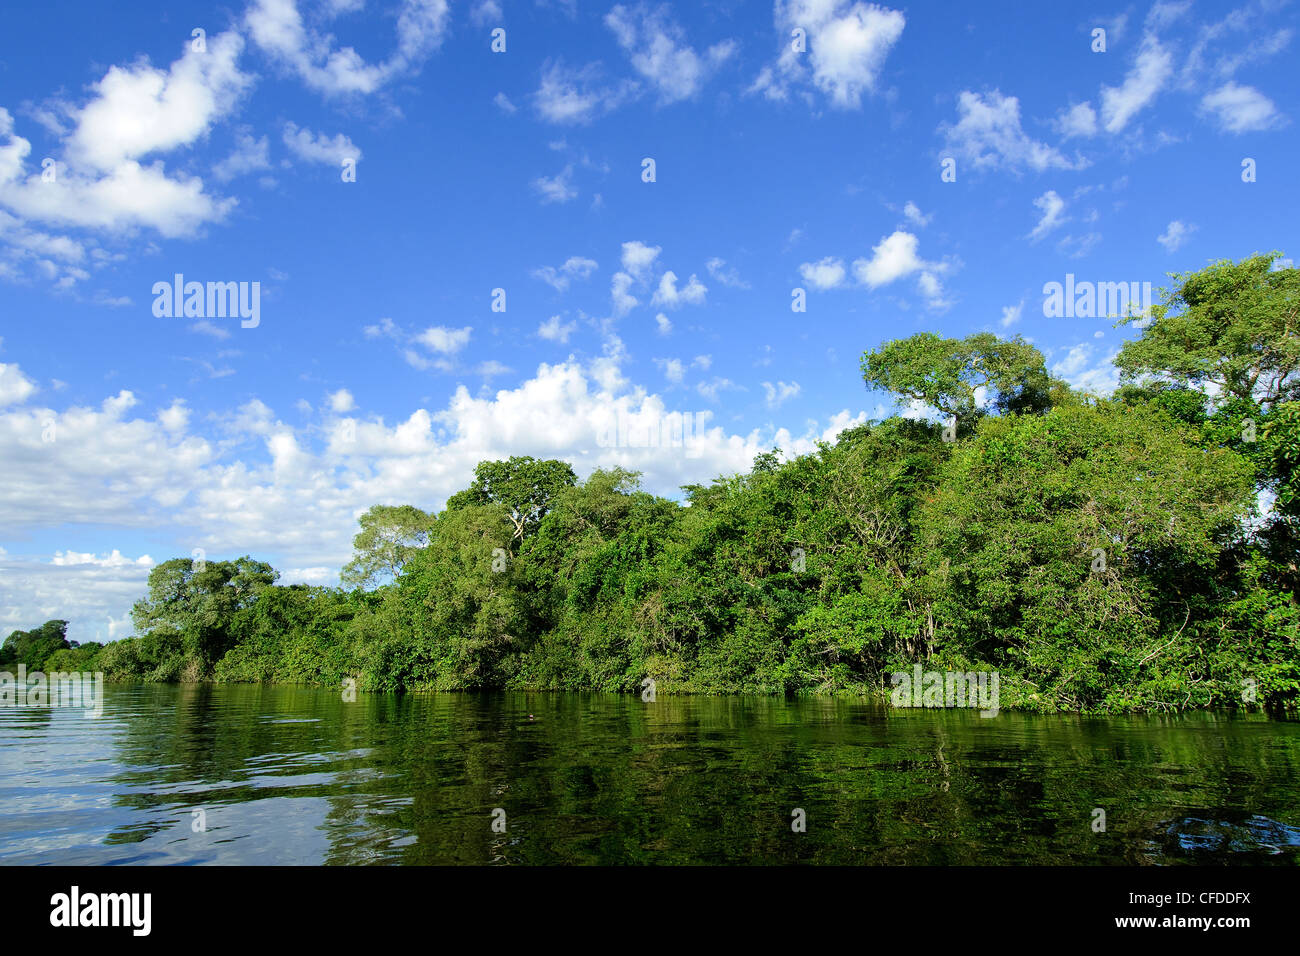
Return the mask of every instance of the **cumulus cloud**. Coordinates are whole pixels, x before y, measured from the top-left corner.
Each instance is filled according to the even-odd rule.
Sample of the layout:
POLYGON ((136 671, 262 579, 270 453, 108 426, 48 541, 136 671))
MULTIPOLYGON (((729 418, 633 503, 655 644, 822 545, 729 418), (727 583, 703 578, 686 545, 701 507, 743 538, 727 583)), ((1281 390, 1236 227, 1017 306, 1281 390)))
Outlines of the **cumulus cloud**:
POLYGON ((928 225, 933 218, 933 214, 927 215, 923 213, 915 203, 909 200, 904 207, 904 214, 907 219, 915 225, 922 228, 928 225))
POLYGON ((113 640, 130 635, 132 631, 128 612, 132 604, 146 592, 148 575, 155 562, 148 554, 131 559, 117 550, 105 555, 58 550, 52 555, 24 556, 10 555, 0 548, 0 581, 8 595, 0 602, 0 633, 7 634, 16 629, 28 630, 52 619, 69 620, 68 637, 79 642, 113 640))
POLYGON ((1114 391, 1118 384, 1119 370, 1112 362, 1117 352, 1112 352, 1103 358, 1096 359, 1093 343, 1083 342, 1070 347, 1062 358, 1051 366, 1051 374, 1066 381, 1072 388, 1104 396, 1114 391))
POLYGON ((531 275, 550 285, 560 292, 566 291, 573 279, 586 280, 598 267, 598 263, 594 260, 579 256, 570 256, 560 267, 545 266, 533 270, 531 275))
POLYGON ((307 162, 339 166, 348 158, 358 163, 361 158, 361 150, 345 135, 340 133, 332 137, 315 133, 290 122, 284 127, 283 140, 291 152, 300 159, 307 162))
POLYGON ((571 181, 574 167, 570 164, 554 176, 550 177, 542 176, 535 179, 532 184, 535 191, 541 196, 544 203, 565 203, 577 197, 578 191, 571 181))
POLYGON ((1066 205, 1065 201, 1053 190, 1049 190, 1034 200, 1034 206, 1041 212, 1041 218, 1030 234, 1030 239, 1036 241, 1067 221, 1062 215, 1066 205))
POLYGON ((576 330, 577 326, 574 322, 563 322, 559 315, 555 315, 540 324, 537 330, 537 335, 541 338, 563 344, 567 342, 570 335, 576 330))
POLYGON ((243 128, 237 133, 236 146, 228 156, 213 166, 213 174, 219 181, 227 182, 238 176, 271 168, 269 156, 269 144, 266 136, 254 137, 248 128, 243 128))
POLYGON ((1055 148, 1029 137, 1021 127, 1019 98, 1004 95, 995 90, 986 94, 964 91, 958 97, 958 123, 940 127, 948 146, 977 170, 1003 168, 1018 171, 1026 167, 1039 172, 1052 168, 1071 169, 1078 166, 1055 148))
MULTIPOLYGON (((180 405, 148 411, 125 389, 94 407, 36 408, 21 404, 0 410, 0 458, 10 470, 0 501, 0 537, 7 541, 33 529, 84 523, 111 529, 167 529, 177 556, 202 547, 211 561, 248 553, 271 558, 284 569, 336 569, 347 559, 358 515, 375 502, 407 502, 434 509, 469 482, 478 461, 521 455, 569 460, 580 474, 615 466, 643 471, 648 489, 673 495, 681 485, 749 469, 755 454, 776 444, 793 454, 814 450, 816 442, 865 417, 841 411, 830 423, 793 433, 783 428, 731 433, 701 413, 699 437, 689 448, 631 447, 605 440, 623 424, 658 426, 670 412, 662 397, 628 381, 620 372, 619 349, 591 362, 543 363, 522 383, 479 398, 460 386, 440 409, 416 408, 390 422, 380 418, 326 419, 289 426, 267 404, 253 399, 233 412, 204 418, 202 427, 218 429, 216 438, 198 433, 180 405), (53 422, 54 441, 41 439, 48 422, 53 422)), ((59 565, 42 558, 18 579, 7 555, 0 567, 6 585, 5 620, 27 628, 54 616, 78 615, 78 626, 89 624, 102 612, 120 618, 142 592, 146 567, 140 558, 65 554, 59 565), (46 598, 30 582, 72 572, 46 598), (80 602, 59 603, 76 591, 80 602)), ((700 383, 696 393, 706 398, 739 387, 723 377, 700 383)), ((772 399, 791 395, 795 384, 777 383, 772 399)))
POLYGON ((1003 328, 1007 328, 1013 325, 1019 321, 1022 315, 1025 300, 1023 298, 1017 305, 1002 307, 1002 315, 1000 320, 1000 324, 1003 328))
POLYGON ((340 414, 350 412, 356 408, 355 400, 351 392, 346 389, 340 389, 329 395, 329 406, 332 411, 340 414))
POLYGON ((461 350, 469 342, 472 332, 472 327, 454 329, 442 326, 434 326, 426 329, 416 337, 417 341, 433 351, 445 354, 453 354, 461 350))
POLYGON ((1148 33, 1144 38, 1133 65, 1120 86, 1112 87, 1103 85, 1100 92, 1101 116, 1102 123, 1107 132, 1116 133, 1122 130, 1133 117, 1152 102, 1173 75, 1172 55, 1163 48, 1154 34, 1148 33))
POLYGON ((637 279, 643 279, 652 267, 661 250, 660 246, 651 246, 636 240, 622 243, 621 264, 625 272, 637 279))
POLYGON ((1195 226, 1190 226, 1179 220, 1173 220, 1168 225, 1164 233, 1157 237, 1157 241, 1170 253, 1174 252, 1186 242, 1195 226))
POLYGON ((652 298, 652 304, 675 309, 687 304, 698 305, 705 301, 707 289, 698 279, 696 275, 692 274, 686 284, 681 289, 677 289, 677 275, 670 269, 662 275, 659 285, 652 298))
POLYGON ((1255 88, 1230 82, 1203 96, 1200 104, 1202 111, 1211 114, 1222 131, 1239 133, 1264 130, 1277 125, 1281 117, 1272 101, 1255 88))
POLYGON ((1096 111, 1089 102, 1083 102, 1072 106, 1059 115, 1056 122, 1057 129, 1065 138, 1078 137, 1084 138, 1096 135, 1098 128, 1098 121, 1096 111))
POLYGON ((709 47, 702 56, 686 43, 684 32, 679 25, 669 19, 665 7, 650 9, 644 4, 630 7, 619 4, 604 17, 605 24, 614 34, 635 69, 658 92, 660 102, 667 104, 691 98, 697 95, 710 75, 735 52, 735 42, 724 41, 709 47))
POLYGON ((561 60, 549 60, 543 65, 539 88, 533 95, 534 106, 541 117, 551 123, 575 125, 588 123, 599 116, 615 109, 635 93, 637 85, 628 82, 611 85, 604 82, 599 64, 590 64, 582 68, 567 67, 561 60))
POLYGON ((727 267, 725 260, 714 256, 707 261, 706 266, 710 276, 725 286, 742 289, 749 289, 749 284, 742 279, 736 269, 727 267))
POLYGON ((775 409, 789 399, 798 395, 802 389, 797 382, 787 383, 783 381, 773 383, 764 381, 762 385, 765 393, 765 402, 768 408, 775 409))
MULTIPOLYGON (((333 35, 319 33, 305 23, 295 0, 253 0, 245 15, 244 23, 255 44, 310 88, 328 95, 371 94, 395 78, 415 71, 431 53, 439 47, 447 30, 448 6, 446 0, 403 0, 396 22, 397 46, 386 60, 370 64, 350 46, 336 47, 333 35)), ((338 4, 329 14, 342 12, 338 4)))
POLYGON ((55 157, 59 174, 54 182, 43 182, 40 169, 29 170, 26 164, 32 143, 16 133, 12 116, 0 107, 0 205, 25 220, 120 233, 149 227, 165 237, 191 236, 205 224, 222 220, 236 203, 209 194, 198 176, 169 176, 159 155, 193 145, 206 136, 213 125, 231 113, 253 81, 237 67, 244 40, 235 31, 210 37, 202 54, 190 48, 165 71, 141 60, 130 66, 113 66, 91 87, 92 95, 85 106, 63 105, 72 125, 62 143, 67 162, 55 157))
POLYGON ((0 407, 24 403, 33 394, 37 391, 36 385, 27 378, 16 364, 0 363, 0 407))
POLYGON ((811 87, 825 95, 834 107, 845 109, 859 108, 863 95, 873 93, 888 55, 901 36, 907 21, 902 12, 875 4, 843 0, 777 0, 774 17, 782 52, 774 63, 763 68, 750 89, 774 100, 785 100, 794 89, 811 87), (800 53, 793 48, 792 33, 796 28, 806 33, 806 50, 800 53))
POLYGON ((844 282, 846 273, 843 261, 834 257, 828 256, 814 263, 802 263, 799 268, 803 280, 816 289, 823 290, 840 287, 844 282))

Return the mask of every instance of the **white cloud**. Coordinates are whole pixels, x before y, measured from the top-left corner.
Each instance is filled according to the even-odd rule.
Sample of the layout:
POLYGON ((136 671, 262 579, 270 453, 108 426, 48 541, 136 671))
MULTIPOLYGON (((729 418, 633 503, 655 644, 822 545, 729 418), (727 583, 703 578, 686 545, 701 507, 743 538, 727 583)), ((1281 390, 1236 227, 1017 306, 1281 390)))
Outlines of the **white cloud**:
POLYGON ((854 274, 858 281, 873 289, 925 268, 926 263, 917 256, 918 238, 913 234, 898 230, 873 247, 872 259, 859 258, 853 262, 854 274))
POLYGON ((717 401, 720 392, 730 390, 740 390, 740 387, 729 379, 721 377, 716 377, 708 382, 701 382, 696 385, 696 391, 703 397, 713 402, 717 401))
POLYGON ((426 329, 416 337, 417 341, 433 351, 444 354, 454 354, 462 349, 469 342, 472 332, 472 327, 454 329, 442 326, 434 326, 426 329))
POLYGON ((0 407, 5 407, 10 405, 21 404, 37 391, 36 385, 24 375, 18 365, 12 364, 0 363, 0 407))
POLYGON ((573 172, 573 167, 570 163, 560 172, 552 177, 541 176, 534 180, 532 184, 535 191, 540 194, 544 203, 562 203, 567 202, 577 197, 579 191, 570 183, 573 172))
POLYGON ((768 407, 774 409, 778 407, 790 398, 797 396, 801 390, 800 385, 796 382, 787 383, 781 380, 774 384, 766 381, 762 383, 765 394, 765 402, 768 407))
POLYGON ((1104 396, 1114 391, 1118 384, 1119 370, 1112 362, 1117 352, 1112 352, 1104 358, 1094 361, 1094 346, 1090 343, 1084 342, 1072 346, 1061 360, 1051 366, 1051 375, 1065 380, 1073 388, 1104 396))
POLYGON ((799 268, 801 277, 815 289, 823 290, 840 287, 845 279, 846 271, 842 260, 831 256, 827 256, 815 263, 802 263, 799 268))
POLYGON ((1062 216, 1066 203, 1054 190, 1050 190, 1034 200, 1034 205, 1042 214, 1040 220, 1030 234, 1030 239, 1036 241, 1064 223, 1066 219, 1062 216))
POLYGON ((156 69, 143 60, 129 67, 112 66, 100 81, 92 86, 93 95, 85 107, 63 106, 73 125, 63 144, 70 162, 58 162, 59 176, 54 182, 43 182, 40 169, 29 172, 24 163, 31 150, 31 142, 15 133, 11 114, 0 108, 0 156, 0 203, 25 219, 123 233, 147 226, 167 237, 190 236, 205 224, 222 220, 235 204, 234 199, 218 199, 205 192, 203 180, 192 176, 167 177, 161 158, 142 166, 141 159, 194 144, 205 136, 212 125, 230 113, 253 81, 236 66, 244 44, 238 33, 228 32, 209 38, 204 54, 189 49, 167 71, 156 69))
POLYGON ((679 290, 677 286, 677 275, 670 269, 662 275, 659 285, 652 298, 652 304, 664 306, 674 309, 686 304, 699 305, 705 301, 707 289, 698 279, 696 275, 692 274, 684 287, 679 290))
POLYGON ((1163 48, 1154 34, 1148 33, 1144 38, 1134 64, 1119 87, 1102 86, 1100 96, 1102 124, 1109 133, 1117 133, 1125 127, 1131 118, 1153 101, 1172 75, 1172 55, 1163 48))
MULTIPOLYGON (((73 406, 61 410, 20 406, 0 410, 0 457, 6 464, 5 492, 0 497, 0 541, 21 538, 31 529, 90 523, 108 529, 143 529, 171 537, 173 557, 202 547, 210 561, 252 553, 290 569, 336 569, 347 559, 358 515, 375 502, 407 502, 438 509, 449 495, 467 485, 478 461, 522 455, 570 460, 581 475, 596 467, 618 466, 643 471, 650 491, 675 495, 680 485, 748 469, 755 454, 777 444, 793 455, 814 450, 814 442, 855 421, 844 411, 826 427, 811 425, 799 435, 782 429, 735 434, 706 423, 691 448, 621 447, 601 440, 618 418, 645 423, 662 421, 668 410, 661 397, 625 380, 619 371, 622 354, 616 349, 589 363, 540 364, 525 382, 477 398, 460 386, 441 409, 416 408, 390 423, 378 418, 356 422, 351 434, 311 419, 296 427, 285 424, 267 404, 252 400, 233 413, 204 418, 204 427, 219 427, 219 440, 194 433, 179 406, 132 413, 138 399, 126 390, 92 408, 73 406), (46 420, 54 420, 56 441, 41 441, 46 420)), ((144 589, 145 559, 65 553, 58 560, 33 562, 20 578, 7 554, 0 565, 6 598, 4 613, 13 626, 30 627, 52 617, 73 617, 77 627, 91 626, 102 610, 120 619, 144 589), (62 574, 57 595, 34 585, 62 574)), ((722 377, 701 384, 696 393, 707 398, 738 386, 722 377)))
POLYGON ((1174 220, 1169 223, 1164 233, 1157 237, 1157 241, 1170 253, 1174 252, 1186 242, 1195 226, 1190 226, 1179 220, 1174 220))
POLYGON ((1096 135, 1098 128, 1097 114, 1089 102, 1083 102, 1072 106, 1057 117, 1056 126, 1061 135, 1067 138, 1076 137, 1086 138, 1096 135))
POLYGON ((1089 254, 1102 239, 1102 235, 1096 231, 1077 236, 1072 234, 1064 237, 1057 244, 1056 248, 1061 252, 1075 259, 1082 258, 1089 254))
POLYGON ((660 313, 655 316, 655 320, 657 325, 657 332, 661 335, 667 335, 671 333, 673 325, 670 319, 664 313, 660 313))
POLYGON ((928 225, 933 218, 933 214, 927 215, 923 213, 915 203, 909 200, 904 207, 904 214, 906 218, 918 227, 923 228, 928 225))
POLYGON ((1051 168, 1071 169, 1077 166, 1056 149, 1029 137, 1021 127, 1019 100, 1013 96, 1005 96, 996 90, 984 95, 965 90, 959 95, 958 104, 959 121, 954 125, 943 124, 939 129, 945 136, 947 145, 978 170, 1005 167, 1017 171, 1026 166, 1038 172, 1051 168))
POLYGON ((511 114, 517 112, 517 107, 504 92, 498 92, 493 99, 494 104, 504 112, 511 114))
POLYGON ((330 408, 333 412, 340 414, 346 413, 353 410, 357 407, 352 393, 346 389, 341 389, 328 396, 330 408))
POLYGON ((633 277, 627 273, 620 271, 613 274, 611 281, 611 295, 613 311, 616 317, 624 315, 637 305, 639 301, 629 292, 635 281, 633 277))
POLYGON ((191 144, 203 137, 214 122, 230 113, 252 81, 235 64, 243 48, 242 38, 232 31, 209 39, 206 52, 200 53, 190 49, 165 72, 142 62, 130 67, 113 66, 93 88, 95 96, 76 116, 76 125, 67 142, 69 154, 77 165, 88 164, 102 171, 112 171, 128 161, 191 144))
POLYGON ((243 174, 272 168, 269 158, 269 145, 266 135, 255 139, 250 130, 244 127, 237 134, 235 149, 224 159, 213 165, 213 176, 224 183, 243 174))
POLYGON ((52 619, 69 620, 68 637, 79 642, 115 640, 133 634, 128 613, 130 606, 147 591, 147 577, 155 562, 148 554, 132 559, 115 550, 102 557, 95 554, 59 551, 42 561, 41 557, 8 555, 0 548, 0 579, 6 592, 6 600, 0 600, 0 633, 7 634, 16 629, 30 629, 52 619))
POLYGON ((591 259, 578 256, 571 256, 559 267, 544 266, 532 271, 532 276, 545 282, 560 292, 566 291, 573 279, 586 280, 598 267, 598 263, 591 259))
POLYGON ((292 153, 303 161, 338 166, 347 158, 359 163, 362 153, 347 136, 340 133, 331 138, 322 134, 313 133, 310 129, 299 128, 295 123, 289 122, 284 127, 283 140, 292 153))
POLYGON ((685 374, 685 367, 679 358, 665 359, 656 358, 654 362, 662 371, 666 379, 671 383, 677 384, 683 381, 685 374))
MULTIPOLYGON (((366 62, 351 46, 335 47, 333 36, 319 33, 305 24, 294 0, 254 0, 245 14, 245 25, 254 42, 270 56, 301 79, 308 87, 328 95, 367 94, 374 92, 395 78, 414 71, 441 43, 447 29, 448 7, 446 0, 403 0, 397 19, 397 47, 386 60, 373 64, 366 62)), ((342 12, 337 4, 331 14, 342 12)))
POLYGON ((643 5, 633 8, 617 5, 604 18, 605 25, 614 33, 619 44, 628 55, 633 66, 658 92, 661 103, 671 103, 691 98, 698 94, 710 75, 735 52, 735 42, 724 41, 709 48, 702 57, 686 43, 684 34, 679 25, 669 19, 665 7, 650 9, 643 5))
POLYGON ((810 85, 825 94, 835 108, 859 108, 863 95, 874 92, 881 71, 890 51, 902 34, 906 21, 902 12, 873 4, 843 0, 777 0, 774 13, 775 25, 782 51, 775 63, 763 68, 751 89, 775 100, 785 100, 793 87, 810 85), (796 27, 806 32, 806 51, 801 53, 793 49, 792 32, 796 27))
POLYGON ((576 330, 577 326, 574 322, 564 323, 559 315, 554 315, 539 325, 537 335, 544 339, 557 342, 562 344, 567 343, 569 336, 576 330))
POLYGON ((228 339, 231 336, 229 330, 205 319, 194 322, 190 327, 190 331, 201 334, 207 335, 220 340, 228 339))
POLYGON ((595 63, 581 69, 567 68, 561 60, 548 61, 543 65, 540 86, 533 96, 534 104, 542 119, 559 124, 585 124, 597 117, 614 109, 635 92, 635 84, 626 83, 614 86, 605 86, 601 81, 599 68, 595 63))
POLYGON ((1000 325, 1004 328, 1008 328, 1020 320, 1025 302, 1023 298, 1019 303, 1014 306, 1002 307, 1002 316, 1000 320, 1000 325))
POLYGON ((1229 82, 1203 97, 1200 104, 1203 111, 1212 113, 1222 131, 1234 133, 1265 130, 1277 124, 1281 117, 1272 101, 1254 88, 1229 82))
POLYGON ((483 26, 489 24, 499 24, 503 16, 502 6, 495 0, 476 0, 470 11, 470 20, 477 26, 483 26))
POLYGON ((918 290, 925 299, 928 307, 934 310, 947 309, 952 303, 945 295, 939 275, 948 270, 948 263, 923 261, 918 254, 918 239, 913 233, 897 230, 873 247, 871 259, 859 258, 852 262, 853 275, 859 283, 873 289, 892 283, 899 279, 916 274, 918 290))
POLYGON ((727 268, 724 260, 714 256, 707 261, 706 267, 710 275, 721 284, 725 286, 742 289, 749 289, 749 284, 742 279, 735 268, 727 268))
POLYGON ((661 251, 661 246, 650 246, 639 241, 634 240, 622 243, 621 263, 624 270, 630 275, 638 279, 644 279, 661 251))

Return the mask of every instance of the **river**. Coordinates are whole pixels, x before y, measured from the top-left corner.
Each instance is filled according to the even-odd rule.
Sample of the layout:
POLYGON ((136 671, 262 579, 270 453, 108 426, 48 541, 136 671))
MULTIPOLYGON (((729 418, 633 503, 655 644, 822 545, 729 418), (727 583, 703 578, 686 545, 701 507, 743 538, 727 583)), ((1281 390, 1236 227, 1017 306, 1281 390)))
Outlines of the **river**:
POLYGON ((70 709, 0 708, 0 864, 680 864, 684 863, 989 864, 1300 863, 1300 723, 1251 715, 1204 714, 1110 718, 888 709, 872 703, 822 699, 690 698, 523 693, 356 696, 305 687, 226 685, 107 685, 101 717, 70 709))

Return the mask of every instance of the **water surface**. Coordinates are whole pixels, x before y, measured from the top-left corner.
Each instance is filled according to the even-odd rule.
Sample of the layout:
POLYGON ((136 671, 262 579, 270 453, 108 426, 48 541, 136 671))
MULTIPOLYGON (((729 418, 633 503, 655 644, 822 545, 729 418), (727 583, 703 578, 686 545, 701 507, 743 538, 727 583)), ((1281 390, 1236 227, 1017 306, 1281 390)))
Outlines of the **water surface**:
POLYGON ((1004 712, 989 720, 967 711, 890 710, 864 702, 754 698, 678 698, 565 694, 362 695, 352 704, 330 691, 285 686, 107 685, 103 716, 89 720, 79 711, 0 708, 0 864, 564 864, 587 863, 1073 864, 1300 863, 1300 723, 1253 716, 1195 715, 1129 718, 1037 717, 1004 712), (790 829, 796 807, 806 814, 806 833, 790 829), (505 811, 505 833, 492 831, 495 809, 505 811), (1105 810, 1105 832, 1095 832, 1096 809, 1105 810))

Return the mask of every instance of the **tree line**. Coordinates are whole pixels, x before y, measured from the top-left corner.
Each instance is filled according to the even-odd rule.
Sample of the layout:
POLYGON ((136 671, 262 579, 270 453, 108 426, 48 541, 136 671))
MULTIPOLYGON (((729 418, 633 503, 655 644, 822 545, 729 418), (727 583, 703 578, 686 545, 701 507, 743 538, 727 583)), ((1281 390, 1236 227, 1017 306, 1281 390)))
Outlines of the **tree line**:
POLYGON ((1052 376, 1032 343, 981 333, 957 340, 926 333, 888 342, 862 356, 864 382, 939 411, 939 422, 898 416, 848 429, 810 453, 785 460, 778 448, 757 456, 750 471, 684 487, 682 503, 643 491, 636 472, 604 468, 580 482, 567 462, 520 457, 479 463, 472 482, 435 514, 411 505, 376 505, 364 515, 339 588, 276 584, 277 571, 250 556, 231 561, 170 560, 155 567, 131 616, 137 636, 103 645, 68 646, 59 620, 9 637, 0 649, 0 668, 17 661, 103 670, 109 680, 299 682, 379 691, 520 688, 628 692, 650 677, 661 694, 880 693, 891 673, 912 668, 1000 672, 1002 707, 1105 713, 1251 704, 1290 708, 1300 692, 1300 504, 1295 477, 1300 451, 1300 274, 1269 253, 1177 275, 1146 317, 1120 320, 1138 332, 1116 355, 1120 386, 1107 398, 1081 391, 1052 376))

